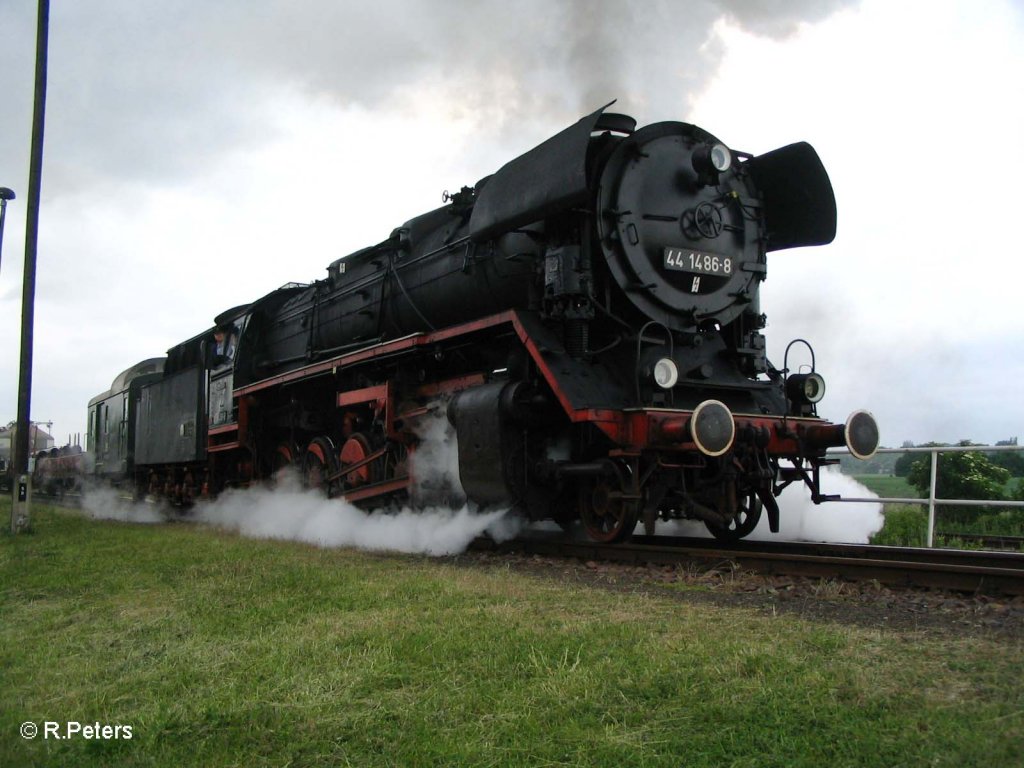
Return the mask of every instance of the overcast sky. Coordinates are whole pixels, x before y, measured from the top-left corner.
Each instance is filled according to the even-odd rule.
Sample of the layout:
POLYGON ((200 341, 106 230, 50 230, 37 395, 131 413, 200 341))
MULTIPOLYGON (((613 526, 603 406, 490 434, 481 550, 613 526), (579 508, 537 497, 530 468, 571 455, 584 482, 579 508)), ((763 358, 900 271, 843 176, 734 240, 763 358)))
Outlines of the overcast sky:
MULTIPOLYGON (((1024 13, 1020 2, 989 0, 935 2, 735 0, 456 2, 300 0, 98 0, 89 4, 55 0, 51 7, 49 81, 37 286, 32 418, 52 424, 59 441, 84 430, 86 403, 125 368, 209 327, 216 314, 289 282, 321 279, 330 260, 384 239, 395 226, 440 204, 442 191, 470 184, 612 98, 642 124, 667 119, 695 122, 734 148, 758 154, 801 139, 814 144, 830 173, 839 208, 838 236, 832 246, 772 253, 762 299, 771 359, 780 367, 786 343, 797 336, 811 341, 829 390, 819 412, 837 421, 861 406, 875 413, 886 443, 1024 438, 1024 251, 1016 234, 1023 210, 1018 189, 1024 176, 1024 13)), ((35 0, 0 0, 0 183, 19 195, 8 207, 0 286, 0 422, 15 419, 35 34, 35 0)))

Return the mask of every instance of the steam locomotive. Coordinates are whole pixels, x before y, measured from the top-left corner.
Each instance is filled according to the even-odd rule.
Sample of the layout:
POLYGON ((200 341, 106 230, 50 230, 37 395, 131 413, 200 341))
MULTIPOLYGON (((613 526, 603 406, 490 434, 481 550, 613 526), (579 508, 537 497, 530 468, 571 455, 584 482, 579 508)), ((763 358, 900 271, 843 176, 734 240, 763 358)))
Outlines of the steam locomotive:
POLYGON ((68 444, 62 447, 39 451, 35 456, 32 469, 32 486, 35 491, 49 496, 63 496, 66 492, 80 492, 84 477, 89 474, 87 462, 88 455, 82 451, 81 446, 68 444))
POLYGON ((858 410, 842 425, 820 419, 816 409, 826 387, 819 372, 777 369, 766 358, 759 293, 769 251, 831 243, 835 235, 836 207, 829 177, 812 146, 800 142, 757 156, 732 149, 699 127, 676 121, 637 127, 634 119, 603 107, 477 182, 445 197, 444 206, 405 222, 383 241, 330 263, 325 280, 286 286, 218 316, 213 327, 126 371, 88 405, 90 449, 95 473, 180 503, 270 478, 286 466, 298 469, 306 485, 368 508, 419 502, 415 458, 425 420, 444 416, 457 435, 459 476, 465 497, 481 506, 506 505, 530 520, 552 519, 567 527, 579 520, 590 538, 602 541, 624 540, 640 522, 651 532, 659 520, 697 519, 719 538, 737 539, 751 532, 766 509, 772 532, 779 528, 778 494, 792 482, 806 483, 816 503, 824 500, 818 479, 827 447, 846 445, 856 457, 868 458, 878 446, 878 428, 870 414, 858 410))

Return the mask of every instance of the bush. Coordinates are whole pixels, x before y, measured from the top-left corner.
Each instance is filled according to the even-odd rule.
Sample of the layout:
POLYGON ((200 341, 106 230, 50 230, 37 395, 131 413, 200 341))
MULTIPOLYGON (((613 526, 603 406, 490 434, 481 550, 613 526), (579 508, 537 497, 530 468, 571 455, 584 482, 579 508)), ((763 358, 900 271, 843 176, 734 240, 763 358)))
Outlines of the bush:
MULTIPOLYGON (((939 454, 937 471, 936 498, 945 499, 1004 500, 1003 486, 1008 482, 1010 475, 1008 471, 995 465, 982 452, 955 452, 939 454)), ((925 457, 912 463, 907 479, 925 498, 929 495, 931 462, 930 457, 925 457)), ((983 514, 981 507, 943 507, 943 518, 948 522, 960 525, 970 525, 983 514)), ((962 446, 971 444, 965 441, 962 446)))
POLYGON ((927 510, 923 508, 909 505, 890 505, 884 512, 885 521, 881 530, 870 538, 869 543, 873 545, 894 546, 907 546, 922 547, 927 545, 927 510))
POLYGON ((960 527, 954 532, 1001 536, 1024 536, 1024 509, 1018 508, 1005 508, 995 510, 985 509, 979 510, 979 515, 972 525, 967 529, 960 527))

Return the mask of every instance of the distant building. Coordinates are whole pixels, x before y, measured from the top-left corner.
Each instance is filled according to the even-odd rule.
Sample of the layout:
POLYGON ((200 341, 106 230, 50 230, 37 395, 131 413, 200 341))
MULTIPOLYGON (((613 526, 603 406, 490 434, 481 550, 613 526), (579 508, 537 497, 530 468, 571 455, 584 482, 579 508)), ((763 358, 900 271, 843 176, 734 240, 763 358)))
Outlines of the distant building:
MULTIPOLYGON (((14 440, 16 435, 17 427, 15 422, 9 422, 6 427, 0 427, 0 467, 6 468, 12 460, 14 440)), ((54 438, 39 424, 31 423, 29 452, 31 456, 39 451, 53 448, 55 444, 54 438)))

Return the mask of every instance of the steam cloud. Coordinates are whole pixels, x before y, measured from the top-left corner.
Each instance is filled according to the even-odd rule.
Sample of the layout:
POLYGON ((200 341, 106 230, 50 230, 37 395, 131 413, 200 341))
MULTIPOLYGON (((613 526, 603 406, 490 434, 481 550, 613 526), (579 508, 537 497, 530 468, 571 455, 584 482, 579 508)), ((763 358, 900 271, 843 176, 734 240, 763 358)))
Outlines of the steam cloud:
MULTIPOLYGON (((184 5, 110 0, 99 11, 86 4, 64 4, 51 21, 51 48, 62 56, 51 64, 48 131, 52 154, 47 194, 79 190, 94 194, 97 183, 115 176, 134 182, 200 173, 226 151, 260 143, 266 139, 267 117, 258 107, 289 93, 372 110, 406 111, 419 93, 455 116, 474 115, 503 134, 543 120, 542 134, 616 98, 622 111, 639 110, 648 119, 678 118, 713 78, 723 54, 712 31, 723 20, 758 35, 781 39, 795 33, 800 24, 822 20, 855 0, 653 0, 639 4, 603 0, 484 0, 472 3, 436 3, 425 0, 380 0, 353 11, 350 4, 311 0, 299 6, 265 0, 184 5)), ((0 51, 0 70, 7 72, 19 109, 0 112, 0 157, 18 157, 25 111, 31 108, 33 3, 0 4, 0 24, 25 33, 10 36, 12 48, 0 51)))
MULTIPOLYGON (((296 540, 324 547, 354 547, 367 550, 385 550, 438 556, 455 554, 465 550, 471 540, 486 532, 498 541, 515 535, 519 527, 514 519, 506 519, 506 510, 476 511, 473 505, 463 503, 458 509, 442 506, 414 509, 407 507, 397 512, 387 511, 365 512, 342 500, 327 500, 319 491, 301 491, 295 477, 285 475, 275 490, 258 488, 226 493, 208 508, 200 509, 198 515, 200 520, 252 537, 296 540)), ((422 442, 410 460, 418 494, 426 498, 464 498, 458 476, 456 435, 443 414, 438 413, 426 418, 417 431, 422 442)))
MULTIPOLYGON (((810 493, 803 485, 787 489, 780 497, 780 533, 775 535, 769 531, 766 514, 751 535, 753 539, 766 540, 775 539, 860 544, 868 543, 870 536, 880 530, 884 523, 881 504, 870 502, 836 502, 814 505, 810 498, 810 493)), ((877 498, 877 495, 855 480, 833 468, 827 468, 821 472, 822 494, 839 495, 850 498, 877 498)))
MULTIPOLYGON (((213 505, 196 507, 194 519, 253 538, 292 540, 324 547, 351 547, 373 551, 383 550, 441 556, 461 553, 474 538, 485 533, 498 542, 515 537, 524 527, 523 520, 502 510, 480 512, 467 503, 456 509, 442 506, 367 513, 341 500, 328 500, 318 491, 302 490, 295 475, 285 474, 275 489, 257 488, 226 492, 213 505)), ((756 540, 816 541, 840 543, 864 543, 883 526, 882 504, 869 502, 812 504, 807 489, 792 487, 780 496, 780 533, 770 533, 766 514, 749 538, 756 540)), ((166 521, 168 511, 155 504, 125 502, 113 489, 93 488, 86 493, 82 508, 95 519, 135 523, 156 523, 166 521)), ((416 468, 421 477, 432 477, 432 486, 457 486, 457 447, 451 434, 435 444, 416 468)), ((823 492, 854 498, 877 497, 857 481, 832 469, 822 472, 823 492)), ((659 524, 659 535, 709 536, 702 522, 685 521, 659 524)), ((554 524, 538 523, 534 527, 555 530, 554 524)))
MULTIPOLYGON (((814 505, 805 486, 793 484, 778 497, 780 509, 780 530, 778 534, 770 532, 767 513, 763 512, 759 524, 747 539, 767 541, 807 541, 833 543, 866 544, 871 536, 882 528, 884 521, 881 504, 872 502, 831 502, 814 505)), ((852 478, 829 466, 821 472, 822 494, 839 495, 849 498, 879 498, 875 494, 852 478)), ((694 520, 659 524, 657 533, 663 535, 711 537, 703 523, 694 520)), ((643 533, 642 525, 637 528, 637 533, 643 533)))
MULTIPOLYGON (((456 508, 440 505, 420 509, 382 510, 368 513, 343 500, 326 498, 319 490, 303 490, 295 473, 282 473, 275 488, 255 487, 242 490, 228 490, 210 505, 196 505, 191 518, 251 538, 292 540, 324 547, 350 547, 374 551, 383 550, 439 556, 461 553, 476 536, 486 533, 499 542, 517 535, 522 523, 503 509, 477 511, 475 505, 467 504, 458 477, 458 447, 454 431, 441 412, 425 417, 417 432, 422 442, 410 460, 416 482, 416 492, 421 498, 455 500, 461 505, 456 508)), ((95 488, 87 491, 82 507, 93 518, 138 523, 164 522, 170 511, 154 504, 123 501, 113 489, 95 488)))
POLYGON ((111 520, 132 523, 158 523, 166 521, 166 514, 162 505, 143 502, 134 502, 121 498, 119 492, 112 488, 103 486, 89 485, 84 489, 82 504, 82 508, 89 517, 100 520, 111 520))
POLYGON ((441 556, 462 552, 472 539, 488 530, 493 530, 500 537, 506 529, 500 523, 506 513, 502 510, 477 514, 467 506, 454 510, 439 508, 416 510, 406 508, 397 513, 381 512, 367 513, 343 501, 326 499, 317 491, 302 491, 293 486, 289 489, 268 490, 258 489, 227 493, 210 507, 199 511, 198 518, 219 527, 237 531, 248 537, 293 540, 325 547, 353 547, 366 550, 384 550, 441 556))

